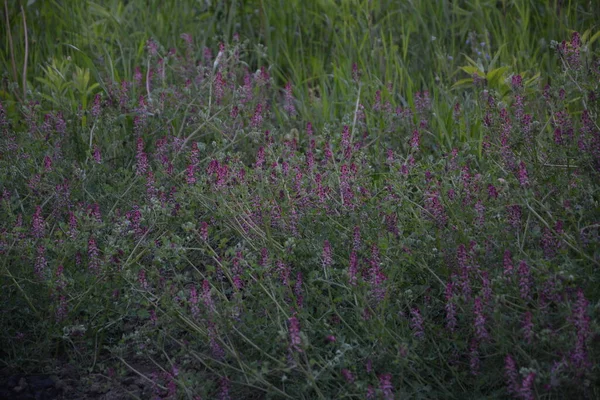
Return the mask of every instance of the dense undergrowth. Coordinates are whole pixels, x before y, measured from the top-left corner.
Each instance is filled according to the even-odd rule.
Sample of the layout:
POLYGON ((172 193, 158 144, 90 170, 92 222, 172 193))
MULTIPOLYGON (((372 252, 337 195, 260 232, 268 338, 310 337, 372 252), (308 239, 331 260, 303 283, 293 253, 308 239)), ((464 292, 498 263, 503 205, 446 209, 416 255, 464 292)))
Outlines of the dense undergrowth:
POLYGON ((325 113, 326 95, 308 90, 307 82, 277 84, 268 65, 255 69, 253 42, 237 37, 212 49, 199 47, 190 34, 183 34, 175 51, 153 39, 146 40, 130 79, 117 79, 106 70, 95 80, 87 68, 55 59, 39 77, 40 90, 25 92, 26 100, 3 100, 0 112, 0 255, 2 295, 0 358, 7 367, 46 372, 67 361, 113 382, 133 370, 153 381, 152 398, 513 398, 524 399, 597 398, 600 394, 599 274, 600 62, 595 35, 588 31, 553 43, 546 59, 554 61, 542 74, 526 73, 475 55, 456 80, 461 96, 450 97, 432 82, 413 93, 400 83, 373 79, 357 61, 342 67, 337 112, 325 113), (61 88, 62 78, 71 74, 74 80, 61 88))

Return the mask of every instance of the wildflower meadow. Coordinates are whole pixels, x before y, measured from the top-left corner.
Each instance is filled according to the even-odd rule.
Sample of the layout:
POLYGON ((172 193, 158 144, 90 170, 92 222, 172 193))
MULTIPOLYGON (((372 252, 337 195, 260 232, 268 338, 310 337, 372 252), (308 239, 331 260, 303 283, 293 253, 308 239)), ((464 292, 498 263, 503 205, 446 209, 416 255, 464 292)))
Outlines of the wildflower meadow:
POLYGON ((441 1, 421 2, 351 0, 177 1, 3 1, 0 66, 0 399, 596 399, 600 397, 600 10, 595 1, 441 1))

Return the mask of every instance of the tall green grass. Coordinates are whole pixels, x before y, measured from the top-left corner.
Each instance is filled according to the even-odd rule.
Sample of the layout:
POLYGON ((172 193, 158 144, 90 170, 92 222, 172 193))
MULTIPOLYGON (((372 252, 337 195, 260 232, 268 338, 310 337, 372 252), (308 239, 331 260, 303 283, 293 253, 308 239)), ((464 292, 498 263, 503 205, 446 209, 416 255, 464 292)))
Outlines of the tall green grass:
MULTIPOLYGON (((9 102, 27 97, 27 91, 49 91, 48 76, 49 64, 65 62, 90 71, 90 85, 98 83, 98 90, 108 90, 104 81, 131 80, 136 66, 141 62, 145 42, 152 37, 165 49, 183 47, 182 32, 191 34, 199 48, 208 47, 214 50, 220 41, 230 41, 235 33, 253 42, 248 67, 255 69, 262 65, 272 65, 274 75, 279 83, 293 81, 295 94, 302 104, 312 100, 321 105, 308 116, 318 126, 353 112, 357 93, 352 83, 351 66, 355 62, 362 74, 361 102, 374 96, 375 91, 390 85, 392 91, 383 93, 394 104, 411 104, 413 93, 426 88, 432 93, 435 108, 452 97, 462 97, 463 90, 450 87, 454 81, 467 76, 459 68, 479 59, 481 68, 489 68, 492 61, 508 73, 545 73, 555 61, 549 46, 551 41, 567 37, 572 30, 594 32, 600 13, 591 1, 514 1, 478 0, 472 1, 316 0, 307 2, 299 0, 199 1, 152 0, 146 1, 32 1, 5 0, 3 11, 3 38, 0 50, 0 65, 4 71, 1 99, 9 102)), ((450 121, 450 111, 441 107, 436 131, 441 145, 448 145, 465 140, 469 135, 451 135, 444 121, 450 121)), ((68 91, 72 82, 73 67, 67 75, 59 78, 68 91)), ((78 107, 86 96, 72 95, 73 107, 78 107)))

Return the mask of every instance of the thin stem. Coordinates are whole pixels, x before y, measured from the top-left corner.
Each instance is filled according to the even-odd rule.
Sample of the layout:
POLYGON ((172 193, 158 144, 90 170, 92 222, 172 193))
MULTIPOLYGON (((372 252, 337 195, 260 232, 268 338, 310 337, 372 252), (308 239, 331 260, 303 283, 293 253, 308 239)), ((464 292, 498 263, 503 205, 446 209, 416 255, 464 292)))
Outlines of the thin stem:
POLYGON ((23 100, 27 99, 26 98, 27 88, 27 66, 29 47, 28 40, 27 25, 25 12, 23 7, 21 4, 21 10, 23 18, 24 31, 25 49, 24 61, 23 70, 22 80, 23 100))

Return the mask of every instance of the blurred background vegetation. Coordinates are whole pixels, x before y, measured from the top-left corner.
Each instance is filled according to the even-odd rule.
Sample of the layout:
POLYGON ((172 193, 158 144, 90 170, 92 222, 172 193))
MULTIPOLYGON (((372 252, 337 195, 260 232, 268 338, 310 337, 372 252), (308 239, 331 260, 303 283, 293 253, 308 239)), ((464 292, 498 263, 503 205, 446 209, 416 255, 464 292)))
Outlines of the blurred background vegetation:
MULTIPOLYGON (((321 123, 342 117, 353 111, 356 93, 352 92, 352 65, 356 63, 364 87, 361 95, 373 97, 376 90, 381 90, 382 100, 405 106, 411 105, 414 91, 429 90, 435 104, 449 115, 453 97, 462 96, 454 82, 468 83, 469 73, 476 70, 485 76, 492 71, 519 73, 528 78, 544 73, 556 63, 554 52, 549 50, 551 41, 568 38, 574 29, 586 34, 588 45, 595 41, 600 12, 597 1, 533 0, 414 1, 382 0, 244 0, 211 1, 207 0, 86 1, 30 0, 4 0, 0 65, 2 72, 0 100, 10 109, 31 90, 45 92, 47 98, 64 97, 85 108, 94 91, 107 90, 105 81, 131 80, 136 66, 143 62, 145 42, 152 37, 164 51, 186 48, 182 33, 191 34, 199 53, 206 47, 216 53, 220 42, 231 42, 237 33, 242 41, 249 39, 247 59, 252 70, 264 65, 271 65, 271 73, 280 84, 291 81, 304 118, 310 106, 310 120, 321 123)), ((444 134, 444 123, 438 129, 444 134)))

